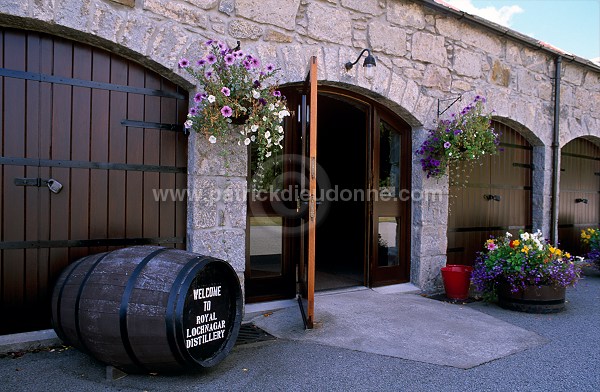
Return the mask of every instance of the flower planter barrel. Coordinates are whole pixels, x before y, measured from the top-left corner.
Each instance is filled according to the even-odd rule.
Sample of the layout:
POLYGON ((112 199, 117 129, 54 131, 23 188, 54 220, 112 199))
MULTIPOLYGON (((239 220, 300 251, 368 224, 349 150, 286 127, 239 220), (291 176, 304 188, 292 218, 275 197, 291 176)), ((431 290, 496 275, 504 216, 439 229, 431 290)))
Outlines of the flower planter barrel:
POLYGON ((210 367, 224 359, 235 343, 242 319, 242 297, 239 279, 231 266, 225 261, 180 250, 151 246, 138 246, 87 256, 70 265, 59 278, 54 288, 52 298, 52 323, 57 334, 64 342, 90 354, 100 361, 128 372, 173 372, 210 367))
POLYGON ((548 286, 529 286, 513 294, 510 290, 510 286, 503 284, 498 287, 498 303, 502 308, 529 313, 556 313, 565 309, 565 293, 566 289, 564 287, 548 286))

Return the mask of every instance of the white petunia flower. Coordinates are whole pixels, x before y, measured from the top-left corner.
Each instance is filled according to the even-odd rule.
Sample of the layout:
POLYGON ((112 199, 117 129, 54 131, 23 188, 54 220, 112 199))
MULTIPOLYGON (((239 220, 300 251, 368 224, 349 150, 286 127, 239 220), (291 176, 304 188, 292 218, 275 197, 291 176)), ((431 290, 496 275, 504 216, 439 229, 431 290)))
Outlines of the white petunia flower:
POLYGON ((270 157, 271 156, 271 152, 269 151, 267 151, 265 155, 266 157, 270 157))
POLYGON ((250 138, 246 138, 244 141, 244 143, 246 146, 250 144, 251 140, 250 138))
POLYGON ((270 138, 271 134, 270 131, 266 131, 264 136, 266 137, 264 138, 268 138, 266 139, 270 138))
POLYGON ((213 135, 212 134, 209 138, 209 142, 213 144, 216 143, 217 140, 215 136, 213 135))
POLYGON ((510 232, 506 232, 506 237, 510 238, 511 236, 512 238, 512 234, 510 232))
POLYGON ((280 125, 276 127, 276 128, 279 133, 283 133, 284 131, 283 126, 280 125))
POLYGON ((526 241, 530 239, 530 237, 529 233, 525 232, 520 235, 521 240, 526 241))
POLYGON ((211 95, 209 95, 207 99, 210 103, 214 103, 216 99, 215 96, 211 95))
POLYGON ((271 103, 269 106, 269 110, 272 111, 276 110, 275 109, 275 105, 271 103))
POLYGON ((251 131, 253 132, 257 132, 257 131, 259 127, 258 125, 252 125, 251 127, 251 131))
POLYGON ((256 139, 256 136, 254 135, 253 134, 250 138, 250 139, 253 143, 256 139))
POLYGON ((253 90, 252 92, 253 98, 258 99, 260 98, 260 92, 256 90, 253 90))
POLYGON ((187 129, 191 128, 193 124, 194 123, 190 120, 188 120, 184 122, 184 127, 187 129))

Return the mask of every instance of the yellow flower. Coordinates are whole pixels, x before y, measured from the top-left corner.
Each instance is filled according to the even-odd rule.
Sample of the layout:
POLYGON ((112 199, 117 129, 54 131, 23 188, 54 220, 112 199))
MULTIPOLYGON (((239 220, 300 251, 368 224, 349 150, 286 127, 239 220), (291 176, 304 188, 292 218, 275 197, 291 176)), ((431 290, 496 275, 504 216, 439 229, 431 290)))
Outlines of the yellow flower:
POLYGON ((570 258, 571 258, 571 254, 567 252, 565 253, 565 257, 570 258))
POLYGON ((518 240, 514 240, 513 242, 514 246, 518 246, 520 245, 520 241, 518 240))
POLYGON ((529 247, 528 246, 524 246, 521 251, 524 253, 528 254, 529 250, 529 247))

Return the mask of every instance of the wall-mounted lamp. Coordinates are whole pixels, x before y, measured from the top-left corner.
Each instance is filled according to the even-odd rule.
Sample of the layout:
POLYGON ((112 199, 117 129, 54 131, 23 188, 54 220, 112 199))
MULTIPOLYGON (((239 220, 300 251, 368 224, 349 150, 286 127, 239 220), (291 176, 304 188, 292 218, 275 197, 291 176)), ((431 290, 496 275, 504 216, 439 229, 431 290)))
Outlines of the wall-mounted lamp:
POLYGON ((374 72, 376 65, 376 61, 374 57, 369 49, 363 49, 356 60, 357 61, 351 62, 347 62, 345 65, 346 70, 348 71, 352 69, 354 65, 358 62, 364 53, 367 52, 367 55, 363 63, 364 74, 366 79, 371 80, 374 76, 374 72))

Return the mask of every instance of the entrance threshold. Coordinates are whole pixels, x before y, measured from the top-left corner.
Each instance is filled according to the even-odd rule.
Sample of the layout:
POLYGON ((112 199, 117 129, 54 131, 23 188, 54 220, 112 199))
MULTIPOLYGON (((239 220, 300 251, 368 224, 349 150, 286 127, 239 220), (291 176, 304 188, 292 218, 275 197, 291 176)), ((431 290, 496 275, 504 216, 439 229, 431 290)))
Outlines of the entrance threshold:
POLYGON ((411 283, 403 283, 399 284, 384 286, 372 288, 372 290, 378 293, 383 294, 396 294, 400 293, 409 294, 417 294, 421 293, 421 289, 413 284, 411 283))

